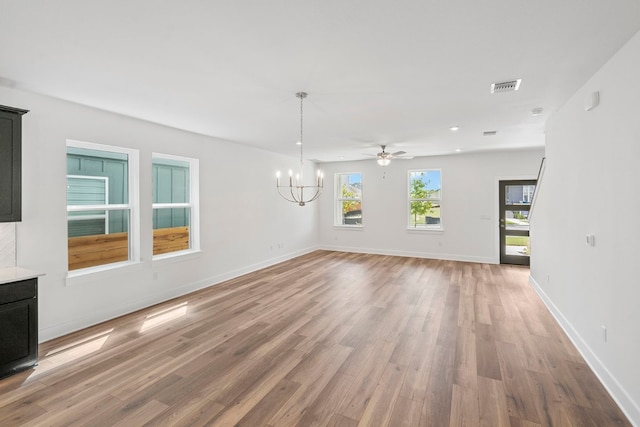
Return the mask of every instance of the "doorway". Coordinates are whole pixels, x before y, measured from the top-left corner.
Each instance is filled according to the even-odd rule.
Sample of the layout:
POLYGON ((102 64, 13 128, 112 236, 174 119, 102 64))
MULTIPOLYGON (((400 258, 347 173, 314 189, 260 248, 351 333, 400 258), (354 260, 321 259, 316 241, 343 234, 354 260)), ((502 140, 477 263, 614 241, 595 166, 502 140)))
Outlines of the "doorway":
POLYGON ((500 260, 500 264, 530 265, 529 214, 537 180, 505 180, 499 182, 500 260))

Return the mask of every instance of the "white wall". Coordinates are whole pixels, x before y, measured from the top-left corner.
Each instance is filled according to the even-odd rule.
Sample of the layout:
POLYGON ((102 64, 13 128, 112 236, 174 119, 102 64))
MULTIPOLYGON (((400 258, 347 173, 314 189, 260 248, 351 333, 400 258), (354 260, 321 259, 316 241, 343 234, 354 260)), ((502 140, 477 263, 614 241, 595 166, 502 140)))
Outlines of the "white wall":
POLYGON ((275 189, 275 170, 288 170, 298 159, 177 130, 18 90, 0 87, 0 103, 31 110, 23 118, 23 221, 17 225, 17 265, 47 274, 39 280, 39 328, 42 341, 292 257, 317 248, 317 205, 299 207, 280 198, 275 189), (142 263, 133 266, 67 281, 66 190, 66 143, 69 139, 140 149, 141 239, 142 263), (151 262, 151 152, 200 158, 201 253, 183 258, 151 262))
POLYGON ((594 370, 635 425, 640 425, 640 369, 637 364, 640 353, 640 281, 638 277, 640 230, 638 223, 640 208, 640 87, 637 78, 640 67, 640 32, 579 90, 547 123, 546 138, 547 166, 532 219, 532 282, 594 370), (588 112, 584 112, 584 98, 593 91, 600 91, 601 105, 588 112), (586 245, 586 234, 595 234, 595 247, 586 245), (602 325, 607 327, 607 341, 603 337, 602 325))
POLYGON ((478 262, 499 263, 498 228, 498 179, 535 178, 544 153, 542 149, 495 152, 475 153, 415 158, 410 160, 395 160, 387 167, 379 167, 375 160, 327 163, 321 165, 326 177, 326 193, 320 202, 319 230, 321 246, 328 249, 478 262), (442 169, 442 220, 444 231, 408 231, 408 171, 412 169, 442 169), (338 172, 363 172, 363 227, 359 229, 334 227, 333 177, 338 172))

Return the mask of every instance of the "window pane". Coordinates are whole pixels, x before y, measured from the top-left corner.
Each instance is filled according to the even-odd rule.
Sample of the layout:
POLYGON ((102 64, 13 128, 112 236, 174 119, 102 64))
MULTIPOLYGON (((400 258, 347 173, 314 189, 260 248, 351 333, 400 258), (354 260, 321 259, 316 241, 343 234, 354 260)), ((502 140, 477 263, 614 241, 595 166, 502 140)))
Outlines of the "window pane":
POLYGON ((342 209, 342 225, 362 225, 362 217, 361 202, 357 201, 341 201, 342 209))
POLYGON ((343 174, 339 175, 339 187, 340 191, 339 198, 353 198, 360 199, 362 196, 362 175, 359 173, 352 174, 343 174))
POLYGON ((104 211, 105 218, 93 218, 88 215, 84 217, 76 217, 70 216, 68 220, 68 261, 69 271, 73 270, 129 260, 129 210, 104 211))
POLYGON ((336 191, 335 212, 335 225, 362 225, 362 173, 335 174, 336 191))
POLYGON ((441 199, 441 172, 438 170, 427 170, 425 171, 418 171, 410 172, 410 199, 441 199))
POLYGON ((76 205, 96 204, 95 202, 102 201, 107 204, 128 204, 128 158, 127 154, 67 147, 67 205, 76 205))
POLYGON ((189 162, 166 159, 154 159, 152 167, 153 173, 153 203, 189 203, 189 162))
POLYGON ((507 185, 505 189, 505 204, 507 205, 530 204, 532 200, 534 191, 535 189, 535 185, 507 185))
POLYGON ((525 256, 529 256, 530 252, 530 240, 529 236, 521 236, 505 235, 506 243, 506 255, 525 256))
POLYGON ((130 260, 131 255, 130 246, 130 220, 132 213, 130 209, 110 210, 106 209, 76 210, 85 206, 103 207, 116 204, 129 205, 129 154, 125 148, 121 153, 119 147, 113 147, 113 151, 79 147, 68 144, 66 153, 67 161, 67 194, 66 201, 68 209, 68 265, 69 271, 130 260))
MULTIPOLYGON (((182 159, 154 153, 152 168, 153 198, 153 204, 191 204, 191 178, 193 159, 182 159)), ((194 242, 191 235, 193 231, 191 224, 192 207, 165 207, 153 207, 153 254, 156 255, 192 249, 194 242)), ((194 166, 197 172, 197 162, 194 166)))
POLYGON ((161 209, 153 209, 153 254, 156 255, 190 249, 190 208, 163 208, 161 209))
POLYGON ((409 227, 414 228, 429 228, 440 229, 442 224, 441 221, 441 199, 442 195, 441 184, 441 170, 424 170, 420 171, 409 171, 409 227))
POLYGON ((440 211, 440 204, 429 201, 412 201, 410 204, 410 226, 416 228, 427 228, 431 227, 435 228, 439 228, 441 224, 440 211))
POLYGON ((528 218, 529 214, 529 210, 517 211, 513 211, 509 210, 505 212, 505 224, 507 230, 529 230, 529 220, 528 218))

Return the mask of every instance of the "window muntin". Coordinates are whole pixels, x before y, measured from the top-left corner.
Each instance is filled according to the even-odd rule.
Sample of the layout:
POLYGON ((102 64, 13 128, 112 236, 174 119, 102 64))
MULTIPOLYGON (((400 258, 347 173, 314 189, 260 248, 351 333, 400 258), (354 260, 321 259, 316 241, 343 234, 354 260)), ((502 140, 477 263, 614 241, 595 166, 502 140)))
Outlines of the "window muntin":
POLYGON ((172 253, 199 249, 197 211, 198 189, 197 182, 198 160, 168 155, 154 153, 152 165, 153 200, 152 210, 153 214, 153 255, 157 256, 172 253))
POLYGON ((137 170, 137 150, 75 141, 67 141, 67 216, 68 238, 68 271, 87 269, 139 259, 139 249, 137 229, 137 197, 130 196, 137 193, 137 180, 133 179, 133 170, 137 170))
POLYGON ((430 169, 426 170, 417 170, 409 171, 408 190, 409 201, 408 206, 408 220, 409 228, 414 229, 433 229, 437 230, 442 229, 441 209, 442 201, 441 170, 437 169, 430 169))
POLYGON ((334 224, 341 226, 362 226, 362 186, 363 182, 362 177, 362 173, 340 173, 335 175, 335 180, 336 186, 335 190, 336 194, 335 213, 335 217, 334 224))

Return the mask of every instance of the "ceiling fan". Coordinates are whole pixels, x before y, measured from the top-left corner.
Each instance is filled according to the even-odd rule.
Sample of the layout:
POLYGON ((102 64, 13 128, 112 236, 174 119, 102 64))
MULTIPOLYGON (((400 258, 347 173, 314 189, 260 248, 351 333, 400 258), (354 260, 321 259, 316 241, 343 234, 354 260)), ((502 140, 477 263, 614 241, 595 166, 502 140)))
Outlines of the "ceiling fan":
MULTIPOLYGON (((404 151, 399 151, 392 153, 386 152, 386 145, 381 145, 381 149, 382 151, 376 154, 377 159, 377 163, 381 166, 386 166, 390 163, 392 159, 398 158, 405 155, 407 153, 404 151)), ((409 159, 413 157, 403 157, 406 159, 409 159)), ((365 155, 374 156, 369 154, 365 155)))

